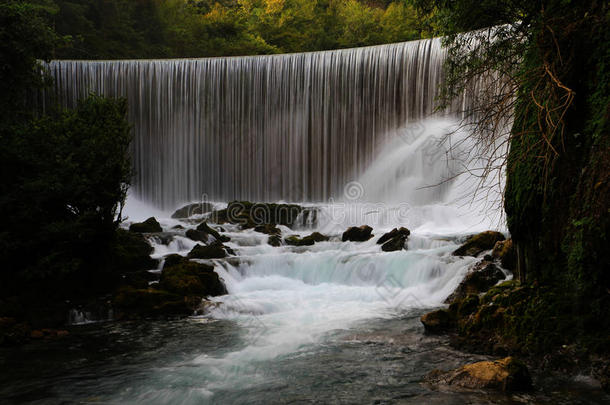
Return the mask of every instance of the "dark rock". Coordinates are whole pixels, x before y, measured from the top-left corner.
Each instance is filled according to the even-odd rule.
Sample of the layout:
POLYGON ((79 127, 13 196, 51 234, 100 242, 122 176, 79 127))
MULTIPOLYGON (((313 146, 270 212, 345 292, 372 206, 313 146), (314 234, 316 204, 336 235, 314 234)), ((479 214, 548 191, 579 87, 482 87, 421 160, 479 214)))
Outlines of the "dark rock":
POLYGON ((454 316, 448 310, 440 309, 435 311, 425 314, 420 318, 420 320, 424 327, 426 332, 430 333, 435 334, 446 332, 452 329, 456 326, 456 321, 454 316))
POLYGON ((164 257, 164 268, 168 267, 184 262, 188 261, 189 259, 185 257, 178 254, 171 254, 164 257))
POLYGON ((502 241, 498 241, 494 246, 492 253, 492 257, 495 259, 500 260, 501 266, 506 269, 511 271, 515 270, 516 266, 516 253, 513 244, 512 239, 502 241))
POLYGON ((160 232, 152 235, 147 235, 147 239, 163 245, 168 245, 173 241, 175 234, 176 233, 166 232, 160 232))
POLYGON ((184 297, 167 291, 152 289, 135 289, 130 287, 126 287, 119 290, 114 298, 113 303, 118 312, 118 318, 126 318, 146 316, 189 315, 193 313, 193 308, 184 297))
POLYGON ((275 226, 271 224, 265 224, 261 225, 257 225, 255 228, 254 226, 254 231, 261 233, 263 233, 269 235, 280 235, 281 233, 280 229, 275 226))
POLYGON ((117 240, 112 257, 115 261, 112 267, 116 269, 120 272, 132 272, 140 270, 146 270, 155 269, 158 265, 158 261, 149 256, 154 251, 152 247, 142 235, 137 233, 128 232, 122 229, 118 229, 116 234, 117 240))
POLYGON ((407 236, 401 235, 397 235, 383 244, 381 248, 384 252, 398 251, 399 250, 405 249, 405 245, 407 240, 407 236))
POLYGON ((448 297, 446 302, 450 302, 456 300, 461 300, 471 294, 479 294, 486 291, 502 280, 506 279, 506 277, 502 270, 492 263, 487 261, 482 261, 475 264, 470 271, 452 294, 448 297))
POLYGON ((162 273, 159 285, 161 289, 180 295, 187 296, 193 295, 202 297, 209 296, 217 296, 227 294, 226 288, 212 266, 191 261, 183 261, 169 266, 165 266, 162 273))
POLYGON ((327 241, 329 240, 329 237, 322 234, 318 232, 315 232, 305 237, 301 238, 297 235, 292 235, 284 239, 285 243, 289 245, 296 246, 310 246, 315 244, 316 242, 327 241))
POLYGON ((200 203, 196 203, 187 205, 177 210, 172 214, 171 218, 178 219, 183 219, 188 218, 195 215, 201 215, 213 211, 214 208, 213 205, 207 202, 202 202, 200 203))
POLYGON ((196 241, 205 242, 203 243, 207 242, 208 238, 208 234, 204 232, 194 229, 191 229, 187 230, 185 235, 190 239, 196 241))
POLYGON ((215 243, 208 245, 202 245, 198 244, 188 253, 188 258, 193 259, 218 259, 227 257, 228 248, 221 243, 215 243))
POLYGON ((176 224, 173 228, 172 226, 172 229, 177 230, 181 230, 185 229, 184 226, 183 226, 179 224, 177 226, 176 224))
POLYGON ((149 217, 146 221, 139 223, 132 223, 129 229, 131 232, 142 233, 149 233, 162 232, 161 226, 157 220, 153 217, 149 217))
POLYGON ((293 204, 254 203, 247 201, 234 201, 229 203, 226 209, 213 212, 209 219, 219 224, 226 223, 240 224, 244 228, 253 228, 259 225, 263 225, 267 224, 274 225, 282 225, 290 227, 296 224, 298 216, 304 211, 303 207, 293 204))
POLYGON ((154 281, 158 281, 159 277, 157 272, 157 274, 152 273, 148 271, 139 271, 135 272, 130 272, 123 275, 123 284, 131 286, 135 288, 148 288, 150 282, 154 281))
POLYGON ((511 357, 507 357, 503 359, 494 361, 484 361, 466 365, 454 370, 446 372, 438 370, 433 370, 426 378, 427 382, 437 385, 452 386, 469 389, 497 389, 505 392, 516 391, 521 391, 531 389, 532 385, 532 381, 526 366, 511 357))
POLYGON ((484 251, 493 249, 496 242, 506 239, 502 233, 493 231, 486 231, 468 238, 465 243, 452 253, 455 256, 471 256, 475 257, 479 254, 484 251))
POLYGON ((383 244, 390 240, 395 238, 399 236, 404 236, 405 240, 410 234, 410 231, 406 228, 402 227, 400 228, 395 228, 391 231, 383 235, 377 242, 377 244, 383 244))
POLYGON ((342 238, 342 242, 349 241, 354 241, 361 242, 366 241, 373 237, 372 232, 372 228, 367 225, 363 225, 359 227, 350 227, 343 233, 342 238))
POLYGON ((229 242, 230 238, 224 235, 221 235, 219 232, 212 228, 204 221, 196 228, 197 231, 206 233, 207 234, 212 235, 217 241, 224 242, 229 242))
POLYGON ((270 245, 274 247, 278 247, 281 246, 281 236, 279 235, 270 235, 267 242, 270 245))

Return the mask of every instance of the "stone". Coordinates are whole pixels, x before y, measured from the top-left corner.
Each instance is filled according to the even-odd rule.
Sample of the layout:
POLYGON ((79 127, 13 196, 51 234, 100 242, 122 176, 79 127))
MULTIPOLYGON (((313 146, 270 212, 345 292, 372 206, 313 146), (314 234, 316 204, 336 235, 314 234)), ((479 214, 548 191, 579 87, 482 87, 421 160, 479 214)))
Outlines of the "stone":
POLYGON ((405 240, 410 234, 410 231, 406 228, 402 227, 400 228, 395 228, 391 231, 383 235, 377 242, 377 244, 383 244, 399 236, 404 236, 405 240))
POLYGON ((114 260, 113 267, 122 272, 132 272, 142 270, 146 270, 155 269, 158 265, 158 261, 150 257, 153 251, 153 248, 142 234, 129 232, 122 229, 118 229, 116 235, 115 253, 111 256, 114 260))
POLYGON ((205 221, 198 225, 196 229, 197 231, 205 233, 213 236, 215 240, 225 243, 223 242, 228 242, 232 239, 224 235, 221 235, 219 232, 212 228, 205 221))
POLYGON ((215 244, 205 245, 198 244, 189 252, 187 257, 190 259, 218 259, 227 257, 227 252, 224 245, 220 243, 213 243, 215 244))
POLYGON ((506 392, 530 390, 532 386, 532 381, 526 366, 516 360, 512 357, 507 357, 502 359, 493 361, 483 361, 466 365, 451 371, 445 372, 438 370, 433 370, 425 379, 430 383, 438 385, 452 386, 469 389, 496 389, 506 392))
POLYGON ((169 292, 184 296, 189 296, 193 295, 202 297, 223 295, 227 293, 226 288, 218 275, 214 270, 214 267, 209 265, 190 261, 181 261, 181 262, 164 267, 159 284, 160 288, 169 292))
MULTIPOLYGON (((290 227, 296 224, 299 217, 304 211, 304 208, 298 205, 292 204, 254 203, 247 201, 233 201, 228 204, 226 209, 213 212, 209 219, 219 224, 228 223, 239 224, 245 229, 267 224, 272 225, 282 225, 290 227)), ((302 221, 307 221, 304 217, 302 221)), ((305 211, 311 211, 311 208, 305 211)))
POLYGON ((292 235, 285 238, 284 240, 286 244, 294 246, 312 246, 317 242, 328 241, 329 237, 322 234, 318 232, 315 232, 305 237, 301 238, 297 235, 292 235))
POLYGON ((126 287, 120 289, 113 299, 113 306, 117 311, 117 319, 138 317, 157 316, 186 315, 192 314, 193 310, 188 301, 182 296, 166 291, 149 288, 147 289, 135 289, 130 287, 126 287))
POLYGON ((441 309, 424 314, 420 319, 420 320, 423 325, 426 332, 433 334, 437 334, 446 332, 452 329, 456 326, 456 322, 454 316, 448 311, 444 309, 441 309))
POLYGON ((502 280, 506 280, 506 276, 498 266, 491 262, 485 261, 480 261, 474 265, 453 293, 447 298, 446 303, 456 300, 461 300, 471 294, 477 295, 481 293, 485 292, 502 280))
POLYGON ((516 266, 516 252, 513 245, 512 239, 502 241, 498 241, 494 246, 492 253, 493 258, 500 261, 501 266, 506 269, 511 271, 515 270, 516 266))
POLYGON ((254 231, 261 233, 263 233, 269 235, 279 235, 281 234, 281 230, 275 226, 271 224, 265 224, 261 225, 257 225, 255 228, 254 226, 254 231))
POLYGON ((267 242, 270 246, 277 247, 281 246, 281 236, 279 235, 270 235, 267 241, 267 242))
POLYGON ((346 230, 342 235, 342 242, 348 241, 352 241, 361 242, 369 240, 373 237, 372 232, 372 228, 367 225, 363 225, 359 227, 351 227, 346 230))
POLYGON ((204 232, 200 231, 196 229, 188 229, 185 234, 187 238, 188 238, 195 241, 203 242, 207 242, 208 238, 208 234, 204 232))
POLYGON ((403 235, 398 235, 385 242, 381 247, 382 251, 387 252, 398 251, 404 249, 405 249, 406 242, 407 240, 407 236, 403 235))
POLYGON ((176 219, 185 219, 197 215, 201 215, 213 211, 214 208, 212 204, 207 202, 197 203, 189 204, 177 210, 172 214, 171 218, 176 219))
POLYGON ((461 246, 452 253, 455 256, 471 256, 475 257, 485 251, 493 249, 497 241, 503 241, 505 238, 502 233, 494 231, 486 231, 473 236, 472 236, 461 246))
POLYGON ((161 226, 157 220, 152 216, 143 222, 139 223, 132 223, 130 226, 129 231, 137 233, 149 233, 162 232, 161 226))

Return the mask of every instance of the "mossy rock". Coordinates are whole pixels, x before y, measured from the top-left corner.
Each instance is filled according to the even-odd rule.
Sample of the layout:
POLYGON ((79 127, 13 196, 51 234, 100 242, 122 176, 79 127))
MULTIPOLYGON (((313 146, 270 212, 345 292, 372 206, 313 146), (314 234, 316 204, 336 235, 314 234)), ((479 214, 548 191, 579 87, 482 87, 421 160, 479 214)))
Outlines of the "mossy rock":
POLYGON ((162 272, 159 287, 164 290, 180 295, 187 296, 217 296, 227 294, 226 288, 218 275, 214 270, 213 266, 190 261, 181 261, 169 266, 165 266, 162 272))
POLYGON ((212 204, 207 202, 189 204, 178 209, 172 214, 171 218, 176 219, 185 219, 197 215, 201 215, 213 211, 214 208, 212 204))
POLYGON ((118 229, 116 235, 116 242, 114 246, 113 263, 113 267, 122 273, 154 269, 158 266, 158 261, 150 257, 153 251, 152 247, 142 235, 137 233, 128 232, 122 229, 118 229))
POLYGON ((162 228, 158 221, 153 217, 151 217, 143 222, 139 223, 134 223, 130 225, 129 231, 139 233, 151 233, 162 232, 162 228))
POLYGON ((351 241, 362 242, 370 239, 373 237, 372 232, 373 229, 367 225, 363 225, 359 227, 351 227, 346 230, 342 235, 342 242, 351 241))
POLYGON ((494 246, 492 253, 493 258, 500 261, 501 266, 506 269, 513 271, 516 267, 516 253, 511 239, 502 241, 498 241, 494 246))
POLYGON ((225 246, 220 243, 215 243, 210 245, 204 245, 198 244, 189 252, 187 257, 190 259, 219 259, 227 257, 227 251, 225 246))
POLYGON ((506 275, 493 263, 486 261, 481 261, 474 265, 470 271, 452 294, 448 298, 446 302, 450 302, 456 300, 461 300, 472 294, 479 294, 488 290, 500 281, 505 279, 506 275))
POLYGON ((407 236, 402 234, 398 234, 385 242, 381 247, 382 251, 387 252, 397 251, 405 249, 406 244, 407 240, 407 236))
POLYGON ((471 256, 475 257, 484 251, 493 249, 497 242, 505 240, 504 234, 494 231, 486 231, 473 236, 472 236, 461 246, 452 253, 455 256, 471 256))
POLYGON ((171 254, 164 257, 164 269, 171 266, 184 262, 188 261, 189 259, 185 257, 178 254, 171 254))
POLYGON ((294 246, 311 246, 318 242, 327 241, 329 240, 329 237, 318 232, 315 232, 305 237, 301 238, 297 235, 292 235, 285 238, 284 240, 286 244, 294 246))
POLYGON ((279 235, 281 234, 281 230, 274 225, 272 224, 264 224, 262 225, 258 225, 254 227, 254 231, 265 234, 270 235, 279 235))
POLYGON ((127 318, 145 316, 189 315, 193 313, 193 308, 189 306, 184 297, 167 291, 152 289, 138 289, 127 287, 119 290, 113 300, 113 305, 117 309, 119 318, 127 318))
POLYGON ((449 311, 444 309, 440 309, 423 315, 420 320, 424 327, 427 333, 436 334, 443 333, 455 328, 456 324, 455 316, 449 311))
POLYGON ((270 246, 277 247, 281 246, 281 236, 279 235, 270 235, 268 238, 267 242, 270 246))

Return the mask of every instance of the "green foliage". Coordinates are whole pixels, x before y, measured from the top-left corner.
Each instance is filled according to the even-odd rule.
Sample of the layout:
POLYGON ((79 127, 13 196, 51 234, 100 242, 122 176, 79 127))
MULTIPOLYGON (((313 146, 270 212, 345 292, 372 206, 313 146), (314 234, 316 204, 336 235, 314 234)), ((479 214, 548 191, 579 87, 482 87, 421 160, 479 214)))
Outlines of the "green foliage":
POLYGON ((0 210, 3 220, 3 231, 0 235, 0 249, 3 253, 3 286, 10 288, 16 282, 46 282, 65 291, 66 283, 76 280, 86 281, 85 285, 92 285, 106 268, 114 241, 120 212, 131 176, 131 170, 127 151, 131 138, 129 125, 126 120, 126 101, 91 96, 81 102, 75 110, 68 110, 27 122, 2 131, 0 142, 2 172, 7 173, 0 190, 0 210))
POLYGON ((418 12, 410 1, 400 0, 375 2, 355 0, 167 0, 51 0, 58 5, 54 17, 54 25, 60 34, 70 37, 72 46, 57 49, 57 58, 108 59, 225 56, 312 51, 352 47, 410 40, 429 36, 432 31, 428 16, 418 12))

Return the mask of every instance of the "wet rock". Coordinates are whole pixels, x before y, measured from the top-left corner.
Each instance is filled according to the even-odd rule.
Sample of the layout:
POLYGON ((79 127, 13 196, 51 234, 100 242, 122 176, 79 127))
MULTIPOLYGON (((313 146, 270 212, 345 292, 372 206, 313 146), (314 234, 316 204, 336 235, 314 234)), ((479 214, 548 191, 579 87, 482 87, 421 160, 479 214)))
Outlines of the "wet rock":
POLYGON ((130 272, 123 275, 123 284, 131 286, 135 288, 148 288, 150 282, 158 281, 159 277, 157 272, 157 274, 152 273, 148 271, 138 271, 134 272, 130 272))
POLYGON ((530 390, 532 382, 526 366, 511 357, 507 357, 503 359, 494 361, 484 361, 466 365, 454 370, 446 372, 438 370, 433 370, 426 378, 427 382, 437 385, 452 386, 469 389, 495 389, 507 392, 512 391, 530 390))
POLYGON ((174 239, 175 233, 167 232, 160 232, 152 235, 148 235, 146 239, 153 241, 158 244, 166 245, 166 246, 170 244, 174 239))
POLYGON ((117 318, 129 318, 147 316, 189 315, 193 313, 193 309, 189 302, 183 296, 166 291, 153 289, 135 289, 130 287, 126 287, 119 290, 113 300, 113 305, 117 310, 117 318))
POLYGON ((185 257, 178 254, 171 254, 164 257, 164 263, 163 268, 169 267, 180 263, 188 261, 189 259, 185 257))
POLYGON ((183 296, 198 296, 202 297, 223 295, 227 293, 226 288, 218 275, 214 270, 214 267, 209 265, 186 260, 164 267, 159 284, 160 289, 183 296))
POLYGON ((142 233, 149 233, 162 232, 161 226, 157 220, 153 217, 149 217, 146 221, 139 223, 132 223, 129 229, 131 232, 142 233))
POLYGON ((181 230, 185 229, 184 226, 183 226, 179 224, 172 227, 173 230, 181 230))
POLYGON ((514 270, 516 267, 516 252, 513 246, 512 239, 502 241, 498 241, 494 246, 492 253, 493 258, 500 261, 502 267, 508 270, 514 270))
POLYGON ((404 236, 405 240, 410 234, 410 231, 406 228, 403 227, 399 228, 395 228, 391 231, 383 235, 377 242, 377 244, 383 244, 390 240, 400 236, 404 236))
POLYGON ((210 245, 204 245, 198 244, 189 252, 188 257, 190 259, 218 259, 227 257, 227 251, 225 246, 220 243, 215 243, 210 245))
MULTIPOLYGON (((259 225, 271 224, 272 225, 282 225, 290 227, 296 224, 299 217, 304 211, 304 208, 298 205, 292 204, 254 203, 248 201, 234 201, 229 203, 226 209, 213 212, 209 219, 219 224, 226 223, 240 224, 244 228, 253 228, 259 225)), ((312 211, 308 209, 305 211, 312 211)))
POLYGON ((297 235, 292 235, 286 238, 285 239, 285 243, 289 245, 296 246, 309 246, 313 245, 317 242, 328 241, 329 237, 322 234, 318 232, 315 232, 305 237, 301 238, 297 235))
POLYGON ((214 208, 213 205, 207 202, 202 202, 200 203, 196 203, 187 205, 177 210, 172 214, 171 218, 176 219, 183 219, 191 217, 191 216, 200 215, 213 211, 214 208))
POLYGON ((262 225, 258 225, 254 227, 254 231, 265 234, 270 235, 279 235, 281 234, 281 230, 274 225, 272 224, 264 224, 262 225))
POLYGON ((455 317, 448 310, 440 309, 423 315, 420 320, 424 327, 426 332, 434 334, 443 333, 453 329, 456 325, 455 317))
POLYGON ((186 231, 186 237, 192 240, 206 243, 208 239, 208 234, 204 232, 200 231, 196 229, 190 229, 186 231))
POLYGON ((267 242, 270 246, 277 247, 281 246, 281 236, 279 235, 270 235, 267 242))
MULTIPOLYGON (((382 245, 381 249, 385 252, 398 251, 404 249, 406 249, 406 245, 408 234, 403 233, 401 234, 397 234, 389 239, 382 245)), ((405 229, 404 227, 400 229, 405 229)))
POLYGON ((505 238, 502 233, 493 231, 486 231, 479 234, 469 237, 465 243, 452 253, 455 256, 471 256, 475 257, 484 251, 493 249, 497 241, 503 241, 505 238))
POLYGON ((158 261, 150 257, 153 251, 152 247, 148 242, 143 235, 136 233, 128 232, 122 229, 118 229, 116 234, 117 242, 115 245, 115 251, 112 256, 115 261, 113 267, 117 269, 121 272, 132 272, 140 270, 149 270, 158 267, 158 261))
POLYGON ((373 237, 372 232, 372 228, 367 225, 363 225, 359 227, 350 227, 343 233, 342 238, 342 242, 348 241, 352 241, 361 242, 366 241, 373 237))
POLYGON ((463 299, 471 294, 479 294, 485 292, 502 280, 506 280, 506 276, 499 267, 497 267, 494 263, 486 261, 480 261, 474 265, 470 271, 452 294, 447 298, 446 302, 463 299))
POLYGON ((222 235, 217 231, 211 227, 204 220, 196 229, 197 231, 205 233, 211 235, 215 238, 215 240, 222 242, 228 242, 232 239, 224 235, 222 235))

